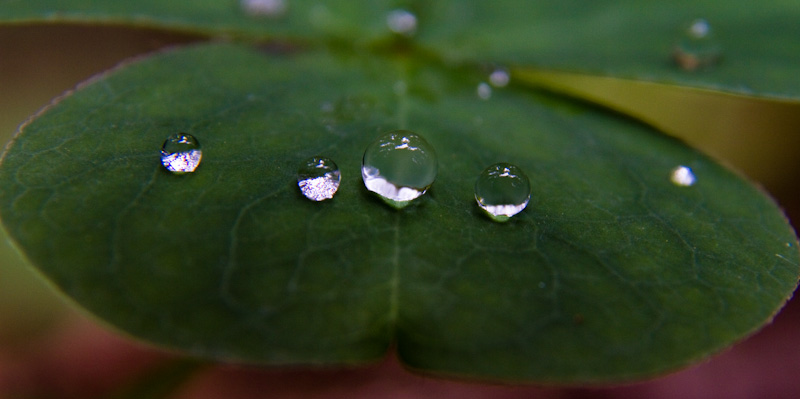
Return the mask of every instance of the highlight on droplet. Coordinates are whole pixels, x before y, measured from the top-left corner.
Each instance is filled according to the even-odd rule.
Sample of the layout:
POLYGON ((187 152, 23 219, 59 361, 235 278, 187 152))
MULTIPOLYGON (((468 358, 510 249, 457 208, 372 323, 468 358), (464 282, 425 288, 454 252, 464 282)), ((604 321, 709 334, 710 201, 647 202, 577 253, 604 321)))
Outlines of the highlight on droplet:
POLYGON ((692 186, 696 183, 696 178, 691 168, 686 166, 680 165, 672 170, 670 177, 671 182, 677 186, 686 187, 692 186))

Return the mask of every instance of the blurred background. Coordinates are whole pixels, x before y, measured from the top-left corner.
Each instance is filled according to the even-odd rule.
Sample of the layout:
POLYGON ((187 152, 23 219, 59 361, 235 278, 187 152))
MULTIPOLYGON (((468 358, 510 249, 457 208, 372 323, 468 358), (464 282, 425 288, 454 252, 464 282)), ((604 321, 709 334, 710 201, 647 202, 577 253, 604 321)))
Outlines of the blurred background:
MULTIPOLYGON (((596 388, 516 387, 431 379, 408 373, 390 356, 381 364, 356 369, 261 369, 222 365, 200 366, 171 397, 182 398, 357 398, 361 397, 402 398, 526 398, 531 397, 560 398, 795 398, 800 396, 800 305, 791 300, 771 325, 727 351, 699 365, 651 381, 619 387, 596 388)), ((159 381, 168 386, 171 381, 160 381, 180 363, 179 357, 139 343, 109 329, 71 306, 29 267, 13 247, 4 232, 0 231, 0 399, 25 398, 148 397, 145 393, 133 394, 144 381, 159 381)), ((0 27, 0 145, 12 139, 18 125, 62 92, 129 57, 144 54, 169 45, 188 43, 200 38, 148 30, 133 30, 114 27, 40 26, 0 27)), ((800 221, 800 148, 794 144, 800 136, 800 116, 770 123, 745 123, 763 114, 755 104, 749 111, 744 101, 735 112, 740 121, 724 118, 714 127, 716 116, 704 112, 681 116, 678 125, 710 126, 700 137, 689 131, 688 141, 725 162, 764 186, 785 210, 790 219, 800 221)))

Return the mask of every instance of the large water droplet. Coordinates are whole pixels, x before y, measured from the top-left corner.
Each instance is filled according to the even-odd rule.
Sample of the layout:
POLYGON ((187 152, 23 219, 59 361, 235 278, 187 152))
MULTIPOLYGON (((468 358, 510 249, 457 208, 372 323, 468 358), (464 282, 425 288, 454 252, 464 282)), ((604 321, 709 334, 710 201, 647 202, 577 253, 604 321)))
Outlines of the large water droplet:
POLYGON ((365 151, 362 163, 362 178, 367 189, 377 194, 387 203, 397 208, 402 208, 425 193, 435 180, 438 168, 436 155, 434 149, 424 138, 410 131, 397 130, 385 134, 369 145, 365 151))
POLYGON ((321 201, 333 198, 339 187, 341 175, 338 166, 331 159, 323 157, 313 157, 304 161, 301 165, 298 171, 298 185, 303 195, 313 201, 321 201))
POLYGON ((672 170, 671 174, 670 179, 675 185, 684 187, 688 187, 694 185, 696 181, 696 178, 691 168, 684 166, 679 166, 672 170))
POLYGON ((196 138, 189 134, 183 133, 179 133, 169 136, 163 144, 161 154, 162 165, 168 170, 176 174, 181 174, 194 172, 199 165, 202 157, 202 153, 200 145, 196 138))
POLYGON ((685 70, 690 71, 701 69, 714 65, 721 59, 721 48, 715 39, 713 33, 711 26, 705 19, 696 19, 685 29, 681 37, 676 44, 673 53, 673 58, 678 65, 685 70))
POLYGON ((415 15, 407 10, 398 9, 390 12, 387 16, 386 22, 390 30, 395 33, 406 36, 413 36, 417 28, 417 19, 415 15))
POLYGON ((286 13, 287 5, 285 0, 241 0, 240 4, 243 10, 249 15, 263 17, 271 17, 273 18, 282 16, 286 13))
POLYGON ((510 81, 510 77, 509 73, 506 69, 502 68, 496 68, 489 76, 489 81, 493 87, 501 88, 507 86, 510 81))
POLYGON ((475 186, 475 198, 478 204, 486 213, 489 217, 496 221, 503 222, 525 209, 530 200, 531 188, 529 179, 519 167, 506 163, 497 163, 486 168, 477 179, 475 186))

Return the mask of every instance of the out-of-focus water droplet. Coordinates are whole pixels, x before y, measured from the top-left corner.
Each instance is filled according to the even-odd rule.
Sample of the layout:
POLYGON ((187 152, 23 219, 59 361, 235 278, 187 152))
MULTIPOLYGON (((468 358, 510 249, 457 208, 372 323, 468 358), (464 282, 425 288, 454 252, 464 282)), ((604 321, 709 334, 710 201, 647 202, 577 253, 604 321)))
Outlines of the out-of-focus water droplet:
POLYGON ((696 181, 696 177, 690 167, 684 166, 679 166, 672 170, 671 174, 670 179, 672 183, 678 186, 687 187, 694 185, 696 181))
POLYGON ((323 4, 316 4, 311 7, 308 15, 310 24, 317 28, 323 28, 332 24, 334 19, 334 17, 329 9, 323 4))
POLYGON ((492 89, 490 85, 484 82, 481 82, 477 87, 476 91, 479 98, 483 100, 487 100, 491 98, 492 94, 492 89))
POLYGON ((406 36, 413 36, 417 29, 417 19, 414 14, 406 10, 401 9, 397 9, 390 12, 387 16, 386 21, 389 28, 394 33, 406 36))
POLYGON ((711 25, 704 19, 696 19, 683 31, 682 35, 674 46, 673 57, 676 63, 683 69, 688 71, 692 71, 709 67, 719 62, 722 55, 722 51, 720 45, 715 39, 711 25))
POLYGON ((410 131, 397 130, 384 134, 368 146, 364 154, 362 164, 362 178, 367 189, 379 195, 384 201, 398 209, 407 206, 413 200, 423 195, 433 183, 436 177, 438 169, 437 157, 433 148, 424 138, 410 131))
POLYGON ((176 174, 181 174, 194 172, 199 165, 202 157, 202 153, 200 145, 196 138, 189 134, 183 133, 179 133, 169 136, 163 144, 161 152, 161 158, 163 166, 168 170, 176 174))
POLYGON ((325 113, 329 113, 333 112, 335 108, 333 103, 329 101, 325 101, 327 102, 323 102, 320 107, 320 110, 325 113))
POLYGON ((530 200, 531 188, 529 179, 519 167, 506 163, 497 163, 486 168, 477 179, 475 186, 475 198, 478 204, 490 218, 496 221, 503 222, 525 209, 530 200))
POLYGON ((508 85, 510 81, 510 77, 509 72, 505 69, 501 68, 497 68, 491 73, 489 77, 489 81, 493 87, 501 88, 508 85))
POLYGON ((265 17, 270 17, 274 18, 283 16, 287 10, 287 5, 285 0, 241 0, 240 4, 245 13, 252 16, 265 17))
POLYGON ((313 201, 321 201, 333 198, 339 187, 341 176, 339 169, 335 162, 328 158, 318 156, 307 159, 303 162, 298 170, 298 185, 303 195, 307 198, 313 201))
POLYGON ((406 82, 401 80, 398 81, 393 84, 393 90, 396 95, 398 96, 402 96, 406 94, 407 94, 408 87, 406 82))

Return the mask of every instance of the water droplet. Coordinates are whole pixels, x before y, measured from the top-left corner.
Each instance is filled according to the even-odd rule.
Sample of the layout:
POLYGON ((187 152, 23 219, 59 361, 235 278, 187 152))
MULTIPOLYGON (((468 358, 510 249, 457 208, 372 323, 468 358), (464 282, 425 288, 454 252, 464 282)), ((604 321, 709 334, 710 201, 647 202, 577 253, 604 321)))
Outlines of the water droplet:
POLYGON ((241 0, 240 4, 245 13, 252 16, 269 17, 281 17, 286 13, 287 5, 285 0, 241 0))
POLYGON ((501 88, 507 86, 510 81, 510 76, 507 70, 502 68, 498 68, 491 73, 489 77, 489 81, 493 87, 501 88))
POLYGON ((183 133, 179 133, 169 136, 162 146, 161 157, 163 166, 168 170, 176 174, 181 174, 194 172, 199 165, 202 157, 202 153, 200 145, 196 138, 189 134, 183 133))
POLYGON ((481 82, 477 87, 477 94, 479 98, 483 100, 487 100, 491 98, 492 94, 492 89, 490 85, 484 82, 481 82))
POLYGON ((369 145, 365 151, 362 163, 362 178, 367 189, 377 194, 387 203, 399 209, 406 206, 413 200, 424 194, 433 183, 436 177, 438 168, 436 155, 434 149, 424 138, 410 131, 397 130, 385 134, 369 145))
POLYGON ((684 166, 679 166, 672 170, 670 179, 675 185, 684 187, 688 187, 694 185, 696 181, 696 178, 692 171, 690 167, 684 166))
POLYGON ((298 171, 298 186, 305 197, 313 201, 321 201, 333 198, 339 187, 341 175, 338 166, 331 159, 323 157, 313 157, 304 161, 301 165, 298 171))
POLYGON ((675 46, 673 53, 673 58, 678 65, 685 70, 692 71, 708 67, 717 63, 721 57, 721 48, 715 39, 713 33, 711 26, 705 19, 696 19, 685 29, 681 37, 675 46))
POLYGON ((325 5, 321 4, 314 4, 309 11, 309 21, 311 25, 317 28, 323 28, 332 25, 334 20, 334 17, 329 9, 325 5))
POLYGON ((406 36, 413 36, 417 28, 417 19, 415 15, 407 10, 398 9, 392 11, 388 14, 386 19, 389 29, 394 33, 406 36))
POLYGON ((333 112, 335 108, 333 103, 329 101, 328 101, 321 103, 320 110, 324 113, 329 113, 333 112))
POLYGON ((486 168, 477 179, 475 186, 475 198, 478 204, 487 214, 491 218, 496 221, 503 222, 525 209, 530 200, 531 188, 529 179, 519 167, 506 163, 497 163, 486 168))

